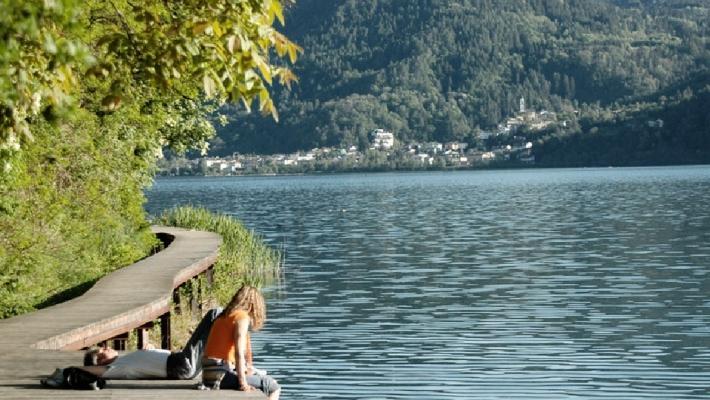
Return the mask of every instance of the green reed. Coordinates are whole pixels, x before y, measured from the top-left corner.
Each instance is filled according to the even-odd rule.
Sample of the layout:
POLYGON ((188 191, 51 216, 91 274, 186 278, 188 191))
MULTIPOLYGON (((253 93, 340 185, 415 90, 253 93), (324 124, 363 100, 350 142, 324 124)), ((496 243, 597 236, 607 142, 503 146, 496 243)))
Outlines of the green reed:
POLYGON ((239 221, 228 215, 210 212, 206 209, 197 207, 183 206, 164 211, 153 223, 183 228, 210 231, 221 235, 223 242, 220 248, 219 258, 214 267, 213 283, 211 291, 211 295, 218 304, 226 304, 238 288, 245 284, 259 287, 277 282, 280 276, 282 261, 281 252, 268 246, 260 235, 248 229, 239 221))

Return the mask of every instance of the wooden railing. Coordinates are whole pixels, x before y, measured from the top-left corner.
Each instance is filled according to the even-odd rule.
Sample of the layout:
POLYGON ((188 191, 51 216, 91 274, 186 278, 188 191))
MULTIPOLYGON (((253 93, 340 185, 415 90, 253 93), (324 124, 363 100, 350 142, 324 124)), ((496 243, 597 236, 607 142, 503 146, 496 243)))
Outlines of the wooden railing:
POLYGON ((116 271, 100 280, 83 295, 70 301, 33 313, 37 318, 48 317, 47 323, 54 323, 56 327, 55 334, 32 343, 31 347, 43 349, 77 350, 111 339, 135 329, 139 329, 139 344, 144 335, 140 331, 153 321, 161 319, 161 344, 163 348, 170 348, 170 309, 174 291, 182 284, 202 273, 209 271, 217 259, 221 238, 213 233, 187 230, 176 228, 154 227, 152 231, 168 236, 172 239, 165 249, 136 263, 116 271))

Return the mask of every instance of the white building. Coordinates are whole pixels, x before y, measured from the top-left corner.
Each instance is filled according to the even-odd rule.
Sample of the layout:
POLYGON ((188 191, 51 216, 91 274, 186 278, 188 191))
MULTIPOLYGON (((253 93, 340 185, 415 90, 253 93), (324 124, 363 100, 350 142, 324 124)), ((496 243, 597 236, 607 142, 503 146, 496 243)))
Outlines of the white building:
POLYGON ((461 151, 465 150, 468 146, 468 144, 467 143, 459 142, 447 142, 444 147, 446 150, 457 151, 461 151))
POLYGON ((372 142, 371 146, 373 149, 386 150, 393 148, 395 140, 393 132, 389 132, 382 129, 375 129, 371 134, 372 138, 372 142))
POLYGON ((222 163, 222 160, 219 158, 205 158, 204 161, 206 167, 209 168, 214 167, 212 166, 218 165, 222 163))
POLYGON ((419 146, 419 151, 422 152, 435 154, 439 153, 443 151, 443 144, 438 142, 429 142, 423 144, 419 146))

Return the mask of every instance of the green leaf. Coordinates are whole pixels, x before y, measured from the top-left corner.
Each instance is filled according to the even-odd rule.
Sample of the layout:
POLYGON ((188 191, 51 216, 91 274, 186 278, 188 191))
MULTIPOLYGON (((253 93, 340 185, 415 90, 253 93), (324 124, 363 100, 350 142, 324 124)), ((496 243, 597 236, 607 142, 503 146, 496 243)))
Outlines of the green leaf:
POLYGON ((262 105, 262 109, 263 107, 267 102, 270 98, 270 96, 268 91, 266 88, 262 88, 260 92, 259 91, 259 96, 260 104, 262 105))
POLYGON ((267 83, 272 84, 272 76, 271 72, 270 67, 259 55, 252 52, 252 56, 257 66, 261 73, 263 78, 265 79, 267 83))
POLYGON ((216 88, 214 80, 206 73, 203 76, 203 89, 207 97, 209 98, 213 97, 216 88))
POLYGON ((278 19, 282 26, 285 25, 285 18, 284 18, 282 6, 281 7, 280 1, 275 0, 271 2, 271 12, 276 15, 277 19, 278 19))
POLYGON ((218 38, 222 36, 223 35, 223 31, 219 22, 217 21, 213 21, 211 25, 214 33, 218 38))
POLYGON ((250 114, 251 110, 251 106, 252 100, 242 96, 241 99, 248 113, 249 112, 250 114))
POLYGON ((228 51, 233 55, 236 49, 238 39, 239 40, 236 35, 232 35, 227 38, 227 47, 228 51))
POLYGON ((298 57, 297 53, 298 51, 298 47, 292 44, 289 44, 288 47, 287 46, 290 61, 292 64, 296 62, 298 57))

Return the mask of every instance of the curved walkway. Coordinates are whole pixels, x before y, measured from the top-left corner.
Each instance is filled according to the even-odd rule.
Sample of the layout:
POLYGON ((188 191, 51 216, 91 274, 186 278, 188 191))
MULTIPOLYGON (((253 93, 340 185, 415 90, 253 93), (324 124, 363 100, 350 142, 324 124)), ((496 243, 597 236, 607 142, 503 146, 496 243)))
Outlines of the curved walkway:
POLYGON ((173 289, 209 268, 216 261, 221 238, 213 233, 165 227, 152 227, 153 231, 167 234, 174 239, 167 248, 134 264, 113 272, 100 280, 82 296, 60 304, 20 316, 0 321, 0 399, 114 398, 119 399, 213 399, 220 398, 261 399, 261 395, 249 395, 232 391, 214 392, 192 390, 193 381, 111 381, 105 390, 97 391, 81 391, 46 389, 39 386, 39 378, 52 372, 54 368, 82 364, 82 352, 57 350, 77 350, 138 327, 169 312, 173 289))

